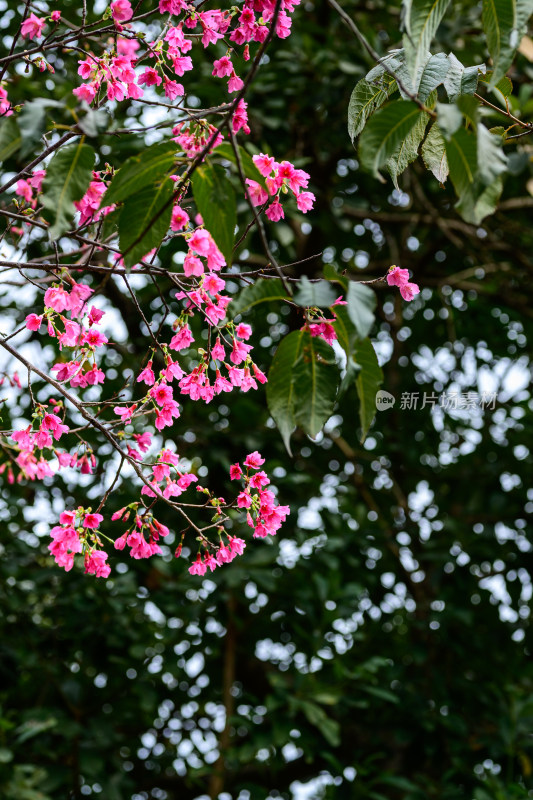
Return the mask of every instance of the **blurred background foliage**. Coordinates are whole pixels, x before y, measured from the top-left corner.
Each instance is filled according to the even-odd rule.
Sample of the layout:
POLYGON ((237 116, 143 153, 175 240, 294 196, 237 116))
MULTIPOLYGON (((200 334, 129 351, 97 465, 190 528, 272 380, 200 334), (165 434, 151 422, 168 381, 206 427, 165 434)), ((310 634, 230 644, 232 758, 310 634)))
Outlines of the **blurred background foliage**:
MULTIPOLYGON (((290 459, 266 411, 264 391, 226 395, 209 405, 187 404, 174 433, 179 450, 220 495, 228 491, 228 465, 259 449, 292 514, 275 541, 252 542, 240 560, 201 581, 167 548, 165 557, 138 562, 111 557, 113 574, 106 582, 56 568, 46 550, 49 523, 64 506, 88 505, 110 481, 105 444, 97 449, 99 471, 75 483, 65 472, 52 481, 3 487, 1 500, 0 795, 8 800, 57 800, 95 795, 110 800, 317 798, 361 800, 503 800, 533 796, 533 675, 530 627, 533 409, 531 398, 533 200, 530 137, 521 138, 498 212, 478 228, 464 223, 454 210, 452 189, 442 187, 418 162, 400 180, 401 192, 361 172, 346 131, 346 110, 353 86, 373 65, 326 2, 315 0, 297 8, 291 38, 275 42, 250 92, 251 146, 291 160, 309 171, 318 206, 305 217, 297 212, 268 231, 281 264, 314 258, 293 267, 293 275, 320 275, 324 263, 333 263, 353 279, 380 277, 392 263, 410 269, 423 292, 409 305, 388 287, 378 289, 379 320, 372 334, 396 407, 378 414, 366 442, 360 445, 355 390, 344 395, 333 418, 315 442, 296 433, 290 459), (494 408, 444 412, 426 398, 452 392, 498 392, 494 408), (402 393, 420 393, 417 409, 400 409, 402 393)), ((116 392, 145 353, 146 333, 130 300, 112 279, 98 290, 116 310, 118 348, 106 365, 116 392)), ((439 30, 435 50, 454 51, 466 66, 486 61, 477 2, 457 2, 439 30)), ((380 54, 399 45, 399 5, 380 0, 342 3, 380 54)), ((253 324, 256 361, 267 368, 279 338, 302 322, 273 304, 245 318, 253 324)), ((529 121, 533 109, 531 52, 524 44, 512 70, 512 112, 529 121)), ((78 57, 71 53, 50 57, 57 70, 46 82, 47 97, 72 106, 78 57)), ((102 135, 92 140, 104 163, 142 150, 143 138, 102 135)), ((220 83, 210 79, 211 62, 207 58, 186 88, 204 108, 220 102, 220 83)), ((43 77, 10 75, 9 94, 15 103, 43 97, 43 77)), ((34 307, 3 283, 4 316, 16 324, 34 307)), ((242 270, 266 263, 258 241, 252 234, 235 259, 242 270)), ((19 5, 1 0, 4 46, 18 23, 19 5)), ((139 280, 135 287, 142 306, 157 314, 160 302, 156 288, 139 280)), ((16 427, 28 412, 24 398, 4 411, 2 427, 16 427)), ((110 512, 130 501, 129 486, 121 483, 109 497, 110 512)), ((44 126, 69 118, 69 110, 49 106, 44 126)), ((65 16, 75 21, 80 5, 66 0, 60 6, 65 16)), ((179 523, 162 506, 157 517, 176 532, 179 523)), ((148 118, 132 106, 124 111, 135 124, 148 118)), ((162 263, 173 257, 174 239, 161 254, 162 263)), ((123 124, 123 105, 116 110, 116 124, 123 124)))

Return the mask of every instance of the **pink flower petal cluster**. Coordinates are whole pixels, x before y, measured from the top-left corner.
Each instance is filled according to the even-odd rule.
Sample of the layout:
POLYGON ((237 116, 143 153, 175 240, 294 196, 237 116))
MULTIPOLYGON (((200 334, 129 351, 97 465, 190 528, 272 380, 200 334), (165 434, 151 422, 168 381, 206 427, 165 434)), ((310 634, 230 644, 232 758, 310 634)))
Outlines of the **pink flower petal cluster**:
POLYGON ((284 217, 284 211, 280 201, 282 194, 286 191, 290 191, 296 199, 299 210, 303 213, 307 213, 313 206, 315 198, 314 194, 308 191, 301 191, 307 188, 310 175, 304 171, 296 168, 289 161, 276 162, 274 158, 265 154, 253 155, 253 161, 259 172, 265 179, 268 192, 256 181, 246 179, 251 200, 254 205, 261 205, 267 202, 269 195, 275 198, 265 212, 270 221, 277 222, 284 217))
POLYGON ((402 298, 407 301, 411 301, 415 295, 419 294, 420 290, 419 286, 415 283, 409 282, 409 273, 407 269, 402 269, 396 266, 392 266, 387 275, 387 283, 391 286, 396 286, 399 288, 402 298))

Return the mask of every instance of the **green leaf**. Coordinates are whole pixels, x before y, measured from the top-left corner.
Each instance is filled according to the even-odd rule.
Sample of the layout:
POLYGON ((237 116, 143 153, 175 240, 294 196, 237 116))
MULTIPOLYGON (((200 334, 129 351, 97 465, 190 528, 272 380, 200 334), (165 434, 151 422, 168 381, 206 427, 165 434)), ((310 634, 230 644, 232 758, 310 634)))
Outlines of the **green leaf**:
POLYGON ((462 95, 457 99, 456 104, 458 108, 466 119, 466 122, 472 125, 476 130, 482 111, 479 101, 471 95, 462 95))
POLYGON ((444 82, 444 86, 451 102, 455 101, 461 94, 472 94, 476 91, 479 72, 485 68, 483 64, 468 67, 464 67, 454 54, 448 54, 449 69, 444 82))
POLYGON ((376 406, 375 401, 377 392, 383 381, 383 373, 378 363, 377 357, 370 339, 367 338, 355 345, 355 355, 356 361, 361 367, 356 379, 356 387, 360 403, 359 414, 362 431, 361 442, 365 439, 376 412, 376 406))
POLYGON ((423 69, 417 91, 418 96, 421 101, 425 102, 431 93, 439 86, 444 83, 450 67, 451 66, 445 53, 437 53, 429 58, 423 69))
POLYGON ((505 100, 512 94, 513 88, 513 84, 510 78, 505 75, 493 88, 492 86, 492 91, 499 99, 503 98, 502 106, 503 104, 505 107, 505 100))
MULTIPOLYGON (((258 170, 253 161, 252 157, 242 146, 238 146, 238 150, 243 170, 245 177, 255 181, 264 186, 264 178, 258 170)), ((233 148, 229 142, 224 142, 216 148, 211 157, 219 156, 237 165, 237 160, 233 148)))
POLYGON ((369 333, 375 321, 375 317, 373 312, 377 303, 376 296, 373 290, 367 286, 352 281, 349 285, 346 298, 348 315, 355 327, 358 335, 360 339, 364 339, 369 333))
POLYGON ((118 223, 120 248, 123 255, 126 267, 132 267, 152 249, 159 246, 169 229, 172 210, 172 200, 174 185, 170 179, 166 179, 158 186, 147 186, 139 192, 128 197, 125 202, 118 223))
POLYGON ((338 342, 345 352, 348 358, 352 355, 353 349, 358 338, 357 330, 350 317, 346 306, 337 306, 335 309, 336 320, 332 323, 337 336, 338 342))
POLYGON ((103 108, 98 109, 89 109, 85 116, 78 122, 78 126, 88 137, 95 137, 108 129, 112 119, 110 114, 107 109, 103 108))
POLYGON ((526 28, 526 24, 533 11, 533 0, 483 0, 482 22, 487 41, 488 50, 493 62, 493 70, 489 86, 494 87, 505 74, 511 65, 514 55, 526 28))
POLYGON ((50 108, 64 108, 64 104, 55 100, 44 98, 38 98, 30 102, 26 102, 17 119, 20 131, 22 135, 21 154, 22 158, 33 153, 45 130, 46 124, 47 110, 50 108))
POLYGON ((269 410, 279 429, 286 447, 290 455, 290 436, 298 423, 309 436, 316 436, 333 412, 337 390, 338 370, 332 361, 333 351, 331 347, 317 337, 312 337, 307 330, 293 331, 282 340, 277 349, 269 372, 266 395, 269 410))
POLYGON ((345 274, 340 274, 336 266, 330 263, 328 263, 323 265, 323 273, 326 279, 331 282, 335 282, 339 283, 342 288, 346 291, 348 284, 348 280, 345 274))
POLYGON ((236 201, 234 192, 223 167, 219 165, 202 164, 198 166, 191 179, 194 198, 199 212, 203 219, 205 227, 209 231, 225 258, 227 265, 231 266, 236 220, 236 201))
POLYGON ((15 733, 18 734, 16 740, 18 744, 20 744, 37 735, 58 725, 58 720, 52 716, 46 719, 31 719, 24 722, 16 729, 15 733))
POLYGON ((450 176, 456 192, 460 198, 474 181, 477 171, 477 146, 475 134, 467 131, 463 128, 459 128, 446 142, 446 151, 450 174, 450 176))
POLYGON ((333 326, 337 336, 337 340, 339 344, 343 349, 346 355, 346 364, 345 373, 342 379, 339 389, 339 396, 343 394, 355 381, 355 379, 361 367, 354 361, 353 356, 355 345, 359 338, 356 328, 349 316, 346 306, 338 306, 335 308, 336 318, 333 326))
POLYGON ((95 153, 91 147, 81 142, 61 148, 55 153, 47 168, 47 173, 43 183, 42 203, 45 210, 45 218, 52 223, 49 229, 49 235, 52 240, 57 239, 71 227, 75 211, 74 202, 82 198, 91 181, 95 158, 95 153))
POLYGON ((333 304, 338 295, 328 281, 324 280, 320 280, 312 282, 304 275, 297 284, 297 291, 293 298, 294 302, 303 307, 316 307, 327 308, 333 304))
POLYGON ((421 110, 413 101, 399 100, 389 104, 374 114, 361 135, 359 149, 361 165, 374 174, 375 177, 379 177, 379 169, 386 164, 389 159, 420 118, 421 110))
POLYGON ((446 180, 449 174, 449 170, 446 153, 445 141, 439 128, 438 124, 434 123, 431 127, 425 140, 422 146, 421 153, 425 165, 439 182, 443 184, 446 180))
POLYGON ((448 7, 450 0, 403 0, 402 4, 403 18, 403 24, 405 32, 403 39, 407 65, 411 76, 415 78, 428 50, 440 23, 448 7))
POLYGON ((363 129, 367 121, 374 111, 381 107, 388 98, 397 87, 395 81, 391 80, 389 84, 383 87, 371 83, 365 79, 361 79, 356 85, 351 95, 348 110, 348 132, 352 143, 363 129))
POLYGON ((341 741, 340 732, 340 726, 338 722, 328 717, 322 708, 311 702, 303 699, 299 704, 309 723, 319 729, 323 736, 332 747, 338 747, 341 741))
POLYGON ((463 117, 461 112, 457 106, 451 103, 450 104, 436 103, 437 116, 437 123, 444 137, 447 138, 454 134, 461 126, 463 123, 463 117))
POLYGON ((416 160, 421 142, 424 136, 430 116, 427 112, 423 112, 419 117, 414 126, 388 161, 387 166, 395 187, 399 190, 398 178, 412 162, 416 160))
POLYGON ((168 174, 175 162, 176 146, 173 142, 153 145, 137 155, 133 156, 126 160, 124 164, 114 177, 104 197, 103 201, 106 206, 123 201, 145 187, 159 182, 168 174))
POLYGON ((20 149, 22 141, 22 137, 16 121, 13 117, 7 117, 0 126, 0 164, 20 149))
POLYGON ((305 331, 300 357, 294 367, 293 381, 294 385, 294 414, 295 422, 311 437, 316 437, 332 414, 334 409, 339 379, 339 372, 335 362, 335 357, 333 349, 319 337, 313 337, 305 331))
POLYGON ((287 294, 282 282, 279 278, 266 279, 260 278, 252 284, 244 288, 232 301, 228 307, 227 312, 228 319, 232 319, 239 314, 242 314, 257 305, 264 302, 279 301, 287 298, 287 294))
POLYGON ((478 123, 477 130, 477 150, 478 170, 480 178, 485 185, 490 185, 503 173, 507 171, 508 165, 508 160, 503 151, 501 136, 490 133, 484 125, 478 123))
POLYGON ((488 216, 492 214, 496 210, 503 188, 503 182, 500 176, 494 182, 488 186, 484 186, 478 181, 467 188, 460 198, 456 208, 466 222, 473 224, 478 225, 488 216))

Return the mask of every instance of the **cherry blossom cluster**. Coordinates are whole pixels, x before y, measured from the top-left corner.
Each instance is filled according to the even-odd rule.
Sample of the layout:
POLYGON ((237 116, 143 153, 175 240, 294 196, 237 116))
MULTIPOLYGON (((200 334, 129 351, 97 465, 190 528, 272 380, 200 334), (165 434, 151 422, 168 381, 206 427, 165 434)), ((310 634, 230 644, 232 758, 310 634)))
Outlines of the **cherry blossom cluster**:
POLYGON ((247 509, 247 524, 254 529, 253 538, 263 538, 269 535, 275 535, 290 512, 289 506, 282 506, 276 503, 274 492, 264 488, 270 484, 270 480, 264 471, 259 468, 266 462, 258 452, 254 451, 246 457, 243 463, 245 472, 238 462, 230 467, 230 480, 244 480, 244 488, 237 497, 237 507, 247 509))
POLYGON ((49 461, 44 456, 43 450, 52 450, 52 459, 56 456, 60 466, 70 466, 73 458, 68 454, 58 450, 55 444, 70 429, 59 415, 62 410, 59 404, 53 404, 54 412, 49 412, 45 406, 39 405, 34 415, 34 422, 24 429, 15 431, 11 434, 12 441, 16 443, 18 454, 14 460, 20 471, 17 478, 18 482, 25 478, 30 480, 41 479, 54 474, 49 461))
MULTIPOLYGON (((228 93, 241 91, 244 84, 236 72, 230 56, 235 47, 243 46, 243 60, 249 60, 249 44, 253 42, 262 43, 267 38, 276 3, 266 0, 245 0, 242 9, 197 11, 193 4, 182 0, 161 0, 159 6, 160 14, 170 14, 176 23, 168 27, 164 35, 147 44, 146 55, 138 57, 139 41, 130 37, 134 32, 132 25, 133 10, 129 0, 114 0, 108 8, 116 27, 124 36, 118 37, 116 49, 99 56, 92 54, 79 62, 79 74, 87 82, 73 90, 78 99, 91 103, 100 97, 100 90, 105 86, 105 92, 108 100, 142 99, 144 92, 143 87, 162 87, 165 95, 171 102, 185 94, 185 87, 174 79, 194 69, 192 59, 187 53, 192 49, 194 39, 199 36, 204 49, 227 37, 233 44, 223 57, 214 60, 212 74, 217 77, 228 77, 228 93), (135 71, 146 56, 154 61, 154 66, 144 66, 142 73, 135 71), (231 25, 236 22, 228 37, 231 25)), ((292 12, 301 0, 283 0, 276 24, 276 35, 283 39, 290 34, 292 12)), ((40 37, 45 21, 32 15, 33 20, 27 25, 33 36, 40 37)), ((241 106, 241 115, 245 109, 241 106)))
POLYGON ((295 197, 298 208, 302 213, 306 213, 313 207, 315 196, 312 192, 301 190, 307 188, 310 177, 304 170, 298 169, 288 161, 277 162, 272 157, 262 153, 253 157, 254 163, 260 173, 265 179, 268 192, 257 181, 246 179, 250 199, 254 206, 261 206, 269 201, 269 195, 275 198, 265 211, 266 215, 271 221, 276 222, 284 217, 284 211, 280 201, 284 194, 291 193, 295 197))
POLYGON ((153 555, 163 553, 158 543, 159 538, 169 535, 169 530, 166 526, 154 519, 150 510, 142 514, 137 513, 139 503, 133 503, 112 515, 112 521, 119 520, 124 523, 129 519, 131 511, 135 512, 132 526, 114 542, 114 549, 123 550, 126 546, 130 548, 130 556, 135 559, 149 558, 153 555))
POLYGON ((60 350, 65 347, 74 349, 77 357, 70 361, 61 361, 52 366, 52 371, 59 382, 70 382, 71 386, 84 387, 103 383, 105 375, 97 365, 95 359, 95 351, 108 343, 108 337, 96 328, 104 316, 104 312, 94 306, 88 307, 87 301, 93 292, 92 288, 84 284, 76 283, 65 270, 65 280, 70 281, 71 287, 69 292, 60 284, 55 284, 44 293, 44 313, 39 315, 32 313, 27 316, 25 324, 29 330, 38 332, 43 324, 46 324, 48 335, 57 339, 60 350), (85 364, 92 362, 86 371, 82 371, 85 364), (64 310, 70 314, 70 318, 63 315, 64 310))
MULTIPOLYGON (((155 519, 152 510, 141 506, 141 502, 133 502, 112 514, 111 520, 122 523, 131 522, 126 531, 113 541, 99 529, 104 517, 99 512, 93 513, 91 508, 62 511, 58 524, 49 531, 52 539, 49 549, 57 564, 68 571, 73 567, 75 554, 84 555, 85 573, 107 578, 112 570, 107 562, 108 554, 103 548, 103 539, 112 544, 115 550, 121 551, 128 547, 131 559, 143 559, 162 552, 159 541, 170 533, 168 527, 155 519)), ((253 538, 261 538, 276 534, 290 512, 289 507, 277 503, 273 492, 265 488, 271 481, 261 468, 265 460, 255 451, 247 456, 242 467, 237 463, 230 468, 231 480, 243 480, 244 485, 235 502, 236 507, 246 510, 248 525, 254 529, 253 538)), ((225 500, 213 496, 208 489, 198 487, 199 491, 207 496, 206 505, 214 509, 218 536, 218 543, 214 544, 202 533, 197 537, 200 545, 196 558, 189 568, 190 574, 202 576, 207 572, 232 561, 238 555, 242 554, 246 546, 245 540, 228 534, 223 527, 225 500)), ((181 493, 198 478, 190 473, 179 471, 179 456, 165 448, 158 455, 152 467, 155 485, 165 481, 176 488, 169 496, 181 493)), ((184 533, 175 553, 175 557, 181 557, 184 533)), ((154 495, 146 486, 143 494, 154 495)), ((142 449, 150 444, 145 440, 142 449)), ((144 434, 137 436, 138 441, 144 434)))
POLYGON ((73 568, 75 554, 84 554, 85 574, 93 574, 98 577, 108 577, 111 569, 107 562, 107 554, 102 548, 101 533, 98 529, 104 517, 99 513, 92 513, 93 510, 80 507, 76 510, 64 511, 59 516, 59 525, 53 527, 50 532, 53 541, 49 544, 49 549, 57 564, 69 572, 73 568))
MULTIPOLYGON (((130 379, 130 400, 122 394, 98 408, 99 425, 136 471, 140 481, 140 498, 112 516, 112 520, 132 524, 114 540, 102 533, 103 512, 83 508, 63 511, 51 534, 50 551, 59 565, 70 571, 76 554, 83 555, 86 573, 106 578, 111 572, 103 542, 110 541, 116 550, 128 548, 132 559, 146 558, 161 551, 161 541, 170 531, 153 517, 152 507, 161 500, 182 509, 176 500, 195 483, 204 504, 186 504, 208 511, 214 523, 199 529, 193 521, 185 527, 176 555, 180 555, 185 533, 196 531, 201 551, 188 571, 200 575, 243 554, 245 540, 228 534, 229 510, 244 509, 255 538, 275 534, 290 511, 277 503, 257 451, 246 458, 243 468, 234 464, 231 477, 235 480, 237 467, 245 486, 230 505, 197 484, 199 479, 168 443, 151 456, 154 434, 145 428, 148 419, 159 433, 179 419, 183 400, 211 402, 216 395, 236 389, 247 392, 268 380, 252 357, 251 326, 225 319, 230 301, 220 272, 227 262, 199 214, 190 214, 189 183, 178 174, 170 176, 176 185, 169 235, 182 237, 186 250, 175 296, 180 306, 174 318, 167 304, 172 332, 166 341, 161 329, 139 373, 130 379), (200 317, 208 327, 207 344, 190 351, 195 342, 191 326, 193 317, 200 317), (218 543, 213 543, 205 532, 216 527, 218 543)), ((78 62, 78 74, 83 82, 73 92, 79 101, 98 107, 107 101, 141 101, 145 95, 151 100, 156 90, 178 109, 186 90, 181 80, 193 70, 193 49, 199 42, 204 49, 214 45, 212 77, 227 80, 228 101, 245 87, 238 65, 250 60, 250 48, 265 42, 276 13, 275 35, 282 39, 290 35, 291 15, 300 0, 245 0, 238 8, 201 10, 186 0, 160 0, 159 13, 170 16, 153 42, 147 40, 145 28, 138 28, 130 0, 112 0, 105 14, 117 33, 93 53, 88 41, 85 54, 78 62)), ((48 334, 61 353, 50 369, 55 386, 80 389, 79 402, 83 404, 83 390, 104 384, 106 376, 99 357, 110 343, 100 327, 105 313, 90 302, 95 290, 58 264, 52 279, 46 278, 42 309, 26 315, 25 328, 35 334, 48 334)), ((0 466, 0 473, 7 471, 8 480, 37 480, 52 476, 57 469, 72 468, 85 475, 95 471, 97 457, 79 429, 70 430, 62 401, 50 400, 48 405, 36 403, 32 394, 33 423, 12 433, 7 448, 9 459, 0 466), (74 448, 65 448, 64 440, 76 441, 74 448)), ((253 159, 264 182, 247 182, 253 205, 265 205, 266 216, 274 223, 283 217, 282 196, 294 196, 299 210, 305 213, 313 206, 314 195, 307 190, 310 176, 290 163, 262 154, 253 159)), ((171 133, 176 145, 175 169, 205 153, 207 143, 212 151, 223 142, 223 133, 203 118, 177 122, 171 133)), ((105 169, 95 172, 82 198, 74 202, 77 213, 73 235, 98 222, 115 207, 106 204, 105 195, 115 169, 106 163, 105 169)), ((39 213, 39 197, 47 174, 44 167, 22 172, 14 188, 17 209, 28 218, 27 227, 13 232, 31 231, 32 218, 39 213)), ((64 25, 58 10, 44 18, 29 12, 22 21, 19 35, 37 44, 52 26, 64 25)), ((242 96, 230 107, 232 133, 250 133, 246 103, 242 96)), ((14 112, 3 85, 0 89, 0 115, 9 116, 14 112)), ((122 256, 111 247, 110 263, 124 270, 122 256)), ((43 55, 27 63, 54 72, 43 55)), ((83 235, 99 239, 97 227, 83 235)), ((104 251, 95 240, 90 254, 104 251)), ((142 260, 156 256, 155 249, 142 260)))

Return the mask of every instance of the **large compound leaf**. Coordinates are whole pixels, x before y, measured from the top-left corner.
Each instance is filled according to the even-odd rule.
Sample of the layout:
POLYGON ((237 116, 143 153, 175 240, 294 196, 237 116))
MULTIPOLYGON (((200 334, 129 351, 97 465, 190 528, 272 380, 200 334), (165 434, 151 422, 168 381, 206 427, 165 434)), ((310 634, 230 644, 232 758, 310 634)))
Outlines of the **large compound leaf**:
POLYGON ((533 0, 483 0, 482 24, 486 35, 488 48, 493 64, 493 70, 490 82, 491 87, 495 86, 508 70, 512 62, 516 50, 525 31, 526 24, 533 11, 533 0))
POLYGON ((307 330, 293 331, 282 340, 277 349, 269 372, 266 393, 268 408, 281 434, 286 447, 290 455, 290 437, 297 424, 310 436, 316 436, 333 412, 337 392, 338 370, 333 361, 334 357, 332 348, 317 337, 312 337, 307 330))
POLYGON ((361 442, 365 439, 376 412, 376 394, 383 381, 383 373, 378 363, 377 357, 370 339, 367 338, 355 345, 355 359, 361 368, 355 382, 360 404, 359 413, 362 431, 361 442))
POLYGON ((172 199, 174 188, 174 184, 170 179, 166 179, 157 186, 149 186, 126 199, 118 223, 120 248, 124 258, 125 266, 130 267, 134 265, 152 249, 159 246, 169 229, 172 210, 172 199))
POLYGON ((260 278, 252 284, 244 288, 230 304, 227 310, 227 317, 231 319, 249 310, 255 306, 264 302, 279 301, 287 298, 287 294, 282 282, 279 278, 266 279, 260 278))
POLYGON ((112 181, 103 199, 106 206, 123 201, 145 187, 159 182, 165 177, 172 167, 175 161, 176 147, 175 143, 155 144, 140 153, 127 159, 112 181))
POLYGON ((371 83, 365 79, 361 79, 356 85, 351 95, 348 110, 348 132, 353 142, 362 130, 370 116, 379 108, 380 108, 396 88, 396 82, 392 78, 388 85, 378 85, 371 83))
POLYGON ((421 153, 425 165, 432 173, 437 180, 441 183, 445 182, 449 173, 445 142, 439 127, 435 122, 431 127, 425 140, 422 146, 421 153))
POLYGON ((236 222, 236 203, 235 194, 222 166, 218 165, 203 164, 198 166, 192 177, 192 185, 194 198, 199 212, 202 216, 205 227, 212 236, 226 260, 227 265, 231 266, 236 222))
POLYGON ((45 210, 44 216, 50 222, 49 235, 52 240, 57 239, 71 227, 75 211, 74 202, 82 198, 91 181, 95 158, 95 153, 91 147, 81 143, 75 144, 64 147, 57 151, 48 165, 42 189, 42 203, 45 210))
POLYGON ((403 0, 402 8, 403 14, 403 22, 405 33, 403 39, 407 65, 414 84, 420 67, 424 60, 433 38, 451 0, 403 0))
POLYGON ((377 111, 368 123, 361 136, 359 148, 360 159, 362 166, 373 173, 375 177, 379 177, 379 169, 384 166, 400 144, 418 121, 422 113, 421 109, 413 101, 398 100, 377 111))
POLYGON ((11 117, 4 119, 0 127, 0 164, 20 149, 22 141, 22 136, 16 121, 11 117))

